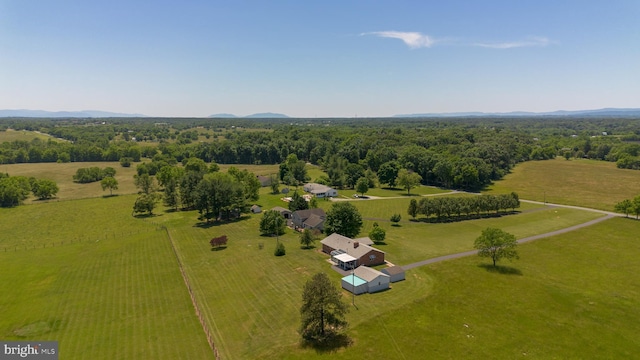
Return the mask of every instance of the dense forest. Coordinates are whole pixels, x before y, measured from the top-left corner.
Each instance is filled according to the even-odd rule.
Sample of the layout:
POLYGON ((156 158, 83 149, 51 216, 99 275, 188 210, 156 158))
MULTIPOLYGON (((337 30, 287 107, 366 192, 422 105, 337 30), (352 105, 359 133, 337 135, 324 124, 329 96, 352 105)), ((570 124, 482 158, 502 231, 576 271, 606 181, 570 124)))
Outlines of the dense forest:
POLYGON ((156 173, 165 164, 175 164, 191 158, 199 158, 208 163, 231 164, 284 164, 291 155, 302 161, 320 165, 329 175, 318 181, 337 187, 353 187, 359 178, 377 176, 380 183, 394 186, 398 171, 404 169, 419 174, 424 184, 467 190, 477 190, 506 174, 518 162, 549 159, 558 156, 596 159, 616 162, 618 167, 640 169, 640 118, 501 118, 357 119, 172 119, 147 118, 69 119, 38 119, 8 118, 0 119, 0 131, 37 131, 51 136, 50 140, 14 141, 0 143, 0 163, 76 162, 89 161, 120 161, 124 166, 141 160, 152 168, 142 172, 156 173))

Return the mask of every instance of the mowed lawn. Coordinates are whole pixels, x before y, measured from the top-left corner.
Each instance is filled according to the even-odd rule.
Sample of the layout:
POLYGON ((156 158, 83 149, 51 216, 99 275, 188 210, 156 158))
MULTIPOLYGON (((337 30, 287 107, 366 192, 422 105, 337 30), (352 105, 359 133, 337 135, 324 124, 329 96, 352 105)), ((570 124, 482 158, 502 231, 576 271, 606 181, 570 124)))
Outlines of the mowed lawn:
MULTIPOLYGON (((416 277, 431 279, 432 286, 422 299, 395 307, 379 309, 379 313, 352 327, 349 333, 354 339, 352 347, 331 353, 304 352, 297 348, 283 349, 282 358, 319 358, 325 355, 338 359, 369 358, 400 359, 510 359, 523 358, 546 359, 635 359, 640 351, 638 339, 638 324, 640 320, 640 278, 634 275, 640 273, 640 246, 636 234, 640 233, 640 222, 628 219, 612 219, 587 228, 519 246, 520 261, 504 262, 508 273, 487 271, 488 261, 474 256, 430 265, 408 271, 406 283, 412 283, 416 277)), ((350 316, 357 316, 359 310, 353 310, 350 316)))
MULTIPOLYGON (((0 285, 0 338, 7 340, 55 340, 59 342, 61 359, 195 359, 212 358, 212 353, 196 316, 168 239, 166 232, 141 219, 130 218, 138 227, 135 232, 127 221, 118 216, 118 208, 104 198, 79 201, 26 206, 8 210, 15 212, 3 212, 0 218, 3 222, 8 218, 34 234, 30 241, 36 243, 39 239, 36 234, 51 234, 44 241, 56 240, 58 244, 54 247, 0 251, 0 271, 2 278, 0 285), (103 228, 104 224, 110 224, 115 235, 96 238, 89 236, 81 242, 70 243, 63 230, 55 232, 49 226, 85 231, 90 227, 103 228), (74 217, 68 221, 57 217, 55 225, 40 217, 50 213, 47 207, 60 207, 67 204, 75 204, 74 212, 85 215, 74 217), (104 205, 101 212, 91 207, 92 203, 104 205), (124 236, 120 235, 120 230, 125 230, 124 236)), ((18 227, 7 229, 6 224, 2 224, 2 242, 11 242, 10 238, 23 235, 18 227)))
MULTIPOLYGON (((297 234, 290 230, 278 239, 260 236, 258 229, 261 215, 255 215, 231 224, 206 227, 194 226, 196 213, 190 212, 163 217, 163 224, 169 227, 190 278, 191 283, 214 333, 215 342, 223 359, 281 358, 287 354, 283 349, 298 348, 299 336, 296 330, 299 324, 299 310, 303 285, 316 272, 326 272, 338 287, 341 276, 332 270, 327 260, 328 256, 321 253, 319 243, 314 249, 301 249, 297 234), (223 249, 213 252, 207 241, 213 236, 228 235, 229 245, 223 249), (273 255, 276 241, 285 243, 286 255, 278 258, 273 255)), ((432 282, 427 278, 417 278, 411 282, 395 285, 394 290, 373 296, 359 296, 356 300, 363 318, 357 314, 349 315, 351 324, 358 324, 379 313, 380 309, 399 306, 418 300, 428 292, 432 282)), ((344 292, 345 300, 350 300, 349 293, 344 292)))
POLYGON ((544 201, 561 204, 581 206, 612 211, 616 203, 640 195, 640 170, 618 169, 615 163, 602 161, 577 159, 573 159, 568 161, 563 158, 557 158, 553 160, 539 161, 531 161, 518 164, 503 180, 497 181, 489 189, 489 193, 508 193, 515 190, 521 199, 544 201))

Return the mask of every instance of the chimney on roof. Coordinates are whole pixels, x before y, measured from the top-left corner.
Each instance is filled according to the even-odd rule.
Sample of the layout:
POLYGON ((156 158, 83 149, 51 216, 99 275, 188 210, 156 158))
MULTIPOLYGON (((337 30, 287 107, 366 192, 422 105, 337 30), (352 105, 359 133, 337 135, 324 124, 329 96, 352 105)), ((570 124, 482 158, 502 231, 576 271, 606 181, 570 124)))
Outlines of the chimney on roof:
POLYGON ((355 241, 354 244, 354 249, 358 247, 359 246, 359 242, 355 241))

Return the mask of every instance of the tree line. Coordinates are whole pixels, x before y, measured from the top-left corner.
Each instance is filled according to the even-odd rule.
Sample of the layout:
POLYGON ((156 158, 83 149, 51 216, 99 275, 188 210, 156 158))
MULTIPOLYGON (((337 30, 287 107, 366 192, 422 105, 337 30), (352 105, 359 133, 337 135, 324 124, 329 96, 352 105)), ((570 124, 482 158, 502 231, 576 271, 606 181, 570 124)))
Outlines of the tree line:
POLYGON ((517 193, 513 192, 509 194, 491 195, 486 195, 462 197, 422 197, 419 202, 415 199, 411 199, 408 209, 408 214, 415 219, 419 215, 423 215, 425 219, 433 218, 437 221, 453 221, 462 219, 463 215, 467 218, 473 215, 478 217, 482 214, 485 214, 505 212, 510 209, 513 211, 521 206, 517 193))
POLYGON ((41 200, 49 199, 55 197, 59 189, 57 185, 53 180, 47 179, 37 179, 33 177, 17 176, 10 176, 5 173, 0 173, 0 207, 13 207, 21 204, 32 194, 37 198, 41 200))
POLYGON ((164 205, 175 210, 198 210, 200 219, 204 221, 235 218, 248 211, 251 204, 259 198, 260 183, 254 173, 232 167, 225 173, 219 172, 219 167, 214 163, 208 165, 203 160, 195 158, 183 160, 183 167, 176 164, 165 164, 153 176, 147 171, 149 167, 143 164, 139 164, 138 172, 135 176, 135 184, 140 190, 140 194, 134 206, 134 213, 152 213, 158 200, 163 200, 164 205), (161 195, 158 190, 163 190, 161 195))

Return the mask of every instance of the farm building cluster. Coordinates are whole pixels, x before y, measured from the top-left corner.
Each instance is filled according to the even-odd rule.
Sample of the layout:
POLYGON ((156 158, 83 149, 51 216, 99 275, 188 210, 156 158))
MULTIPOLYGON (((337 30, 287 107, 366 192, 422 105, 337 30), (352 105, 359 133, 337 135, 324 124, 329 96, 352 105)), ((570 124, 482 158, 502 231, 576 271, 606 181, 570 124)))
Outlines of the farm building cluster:
POLYGON ((372 293, 388 289, 391 283, 405 279, 404 271, 401 267, 397 266, 388 267, 379 271, 370 267, 385 264, 385 253, 382 251, 371 246, 373 242, 370 238, 366 237, 355 239, 349 238, 336 233, 333 233, 321 241, 322 245, 322 251, 330 255, 333 264, 343 270, 351 271, 351 274, 343 277, 341 281, 341 287, 355 294, 372 293))

